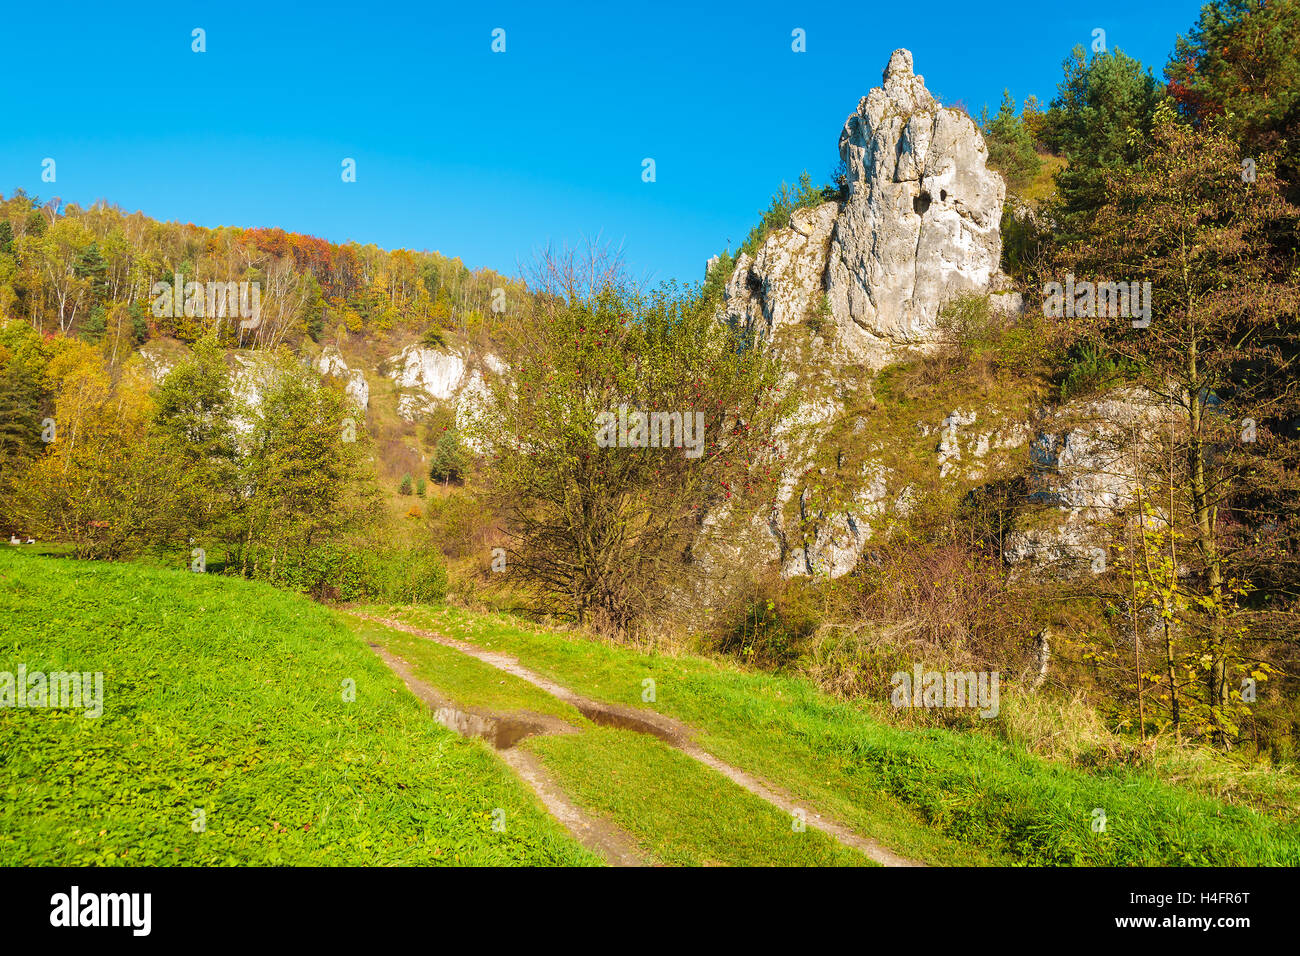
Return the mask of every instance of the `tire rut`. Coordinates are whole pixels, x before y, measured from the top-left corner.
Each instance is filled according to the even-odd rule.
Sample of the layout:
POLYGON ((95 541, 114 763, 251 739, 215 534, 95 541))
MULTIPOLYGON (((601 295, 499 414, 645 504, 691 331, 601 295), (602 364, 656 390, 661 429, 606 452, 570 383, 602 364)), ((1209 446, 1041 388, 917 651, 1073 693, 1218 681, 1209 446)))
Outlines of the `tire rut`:
POLYGON ((490 743, 504 762, 533 793, 551 815, 563 825, 577 841, 613 866, 625 867, 648 866, 651 862, 640 852, 632 836, 606 820, 588 813, 573 804, 563 789, 535 756, 514 747, 521 740, 535 735, 577 733, 580 729, 558 717, 527 712, 501 713, 480 708, 463 707, 428 683, 415 676, 408 662, 379 645, 369 643, 370 647, 422 702, 426 704, 438 722, 462 736, 480 738, 490 743))
POLYGON ((701 748, 694 740, 695 731, 673 718, 651 711, 593 700, 527 668, 511 655, 487 650, 450 636, 414 627, 395 620, 349 611, 353 617, 426 639, 458 651, 531 684, 572 706, 595 724, 650 734, 721 774, 742 788, 789 815, 802 811, 808 814, 807 824, 822 831, 844 845, 857 850, 881 865, 889 867, 917 867, 926 865, 896 854, 872 838, 864 837, 837 821, 806 810, 793 798, 756 777, 727 763, 701 748))

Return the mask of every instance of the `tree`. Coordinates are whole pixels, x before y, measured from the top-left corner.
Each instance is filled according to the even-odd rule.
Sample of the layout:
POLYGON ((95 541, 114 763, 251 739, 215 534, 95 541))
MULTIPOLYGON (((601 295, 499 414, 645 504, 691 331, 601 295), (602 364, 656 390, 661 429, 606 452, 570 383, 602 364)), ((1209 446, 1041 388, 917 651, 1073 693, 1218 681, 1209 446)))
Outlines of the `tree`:
POLYGON ((779 410, 776 363, 768 353, 744 348, 732 330, 714 320, 712 310, 668 287, 646 295, 631 288, 608 257, 590 249, 585 262, 582 253, 546 256, 538 270, 536 305, 520 322, 510 383, 500 383, 470 417, 469 432, 487 456, 488 497, 502 517, 510 543, 507 570, 534 596, 537 607, 622 635, 635 630, 670 588, 706 572, 690 558, 701 537, 725 536, 748 517, 742 504, 771 499, 771 432, 779 410), (661 426, 659 447, 635 443, 649 437, 635 422, 653 413, 678 416, 677 441, 661 426), (614 419, 630 415, 633 424, 625 435, 614 419), (690 448, 682 427, 692 427, 690 448))
POLYGON ((1034 138, 1026 124, 1015 112, 1015 103, 1008 90, 1004 90, 1003 100, 996 116, 990 121, 986 110, 981 119, 981 125, 989 151, 989 165, 1004 175, 1009 189, 1014 192, 1021 192, 1031 183, 1041 167, 1041 161, 1035 149, 1034 138))
POLYGON ((274 579, 288 557, 344 531, 363 529, 375 519, 379 509, 366 432, 345 426, 356 414, 348 398, 305 372, 288 353, 278 353, 263 369, 264 392, 258 407, 239 410, 252 424, 243 446, 240 486, 242 490, 241 530, 232 550, 243 572, 274 579))
POLYGON ((1202 7, 1198 20, 1188 34, 1177 39, 1175 51, 1164 69, 1168 87, 1184 118, 1196 125, 1213 118, 1248 151, 1280 149, 1281 174, 1294 187, 1300 187, 1300 3, 1256 0, 1213 0, 1202 7))
POLYGON ((15 512, 25 528, 44 538, 71 542, 78 557, 115 559, 137 554, 152 544, 167 541, 182 519, 183 502, 175 493, 180 469, 168 450, 152 440, 149 427, 152 416, 147 380, 137 376, 110 377, 100 349, 70 340, 50 361, 47 375, 58 384, 54 438, 16 481, 12 497, 15 512))
POLYGON ((191 358, 175 366, 160 384, 156 392, 154 425, 160 442, 182 465, 183 479, 177 490, 185 502, 184 534, 206 536, 222 533, 241 500, 230 376, 213 334, 197 343, 191 358))
POLYGON ((1044 121, 1044 137, 1048 145, 1067 159, 1069 164, 1056 175, 1061 207, 1056 217, 1065 233, 1073 233, 1080 220, 1104 203, 1106 178, 1110 174, 1134 168, 1149 138, 1153 116, 1162 93, 1159 83, 1141 64, 1118 49, 1087 58, 1082 47, 1076 47, 1063 64, 1064 76, 1044 121))
POLYGON ((1241 642, 1242 617, 1268 621, 1245 599, 1257 588, 1247 577, 1252 555, 1250 526, 1272 521, 1274 538, 1300 535, 1294 512, 1295 472, 1277 466, 1279 458, 1295 459, 1283 428, 1300 410, 1296 369, 1300 354, 1300 328, 1293 319, 1300 302, 1300 278, 1280 261, 1274 238, 1279 231, 1295 235, 1300 226, 1300 210, 1284 199, 1274 157, 1262 154, 1255 182, 1242 181, 1239 151, 1231 136, 1213 123, 1196 130, 1179 122, 1171 108, 1161 107, 1153 124, 1151 150, 1136 167, 1111 170, 1105 178, 1106 199, 1069 253, 1072 269, 1096 279, 1151 283, 1150 327, 1138 328, 1125 316, 1091 314, 1080 321, 1096 343, 1140 372, 1142 383, 1178 414, 1181 432, 1177 443, 1182 467, 1169 477, 1173 502, 1166 520, 1192 544, 1188 558, 1196 561, 1192 619, 1184 623, 1203 636, 1202 661, 1205 697, 1219 741, 1233 737, 1231 677, 1252 664, 1241 642), (1284 484, 1290 512, 1251 513, 1264 499, 1261 482, 1284 484))
POLYGON ((442 434, 438 441, 431 459, 429 474, 430 479, 441 482, 445 485, 452 481, 460 481, 469 462, 462 446, 459 434, 454 428, 450 428, 442 434))

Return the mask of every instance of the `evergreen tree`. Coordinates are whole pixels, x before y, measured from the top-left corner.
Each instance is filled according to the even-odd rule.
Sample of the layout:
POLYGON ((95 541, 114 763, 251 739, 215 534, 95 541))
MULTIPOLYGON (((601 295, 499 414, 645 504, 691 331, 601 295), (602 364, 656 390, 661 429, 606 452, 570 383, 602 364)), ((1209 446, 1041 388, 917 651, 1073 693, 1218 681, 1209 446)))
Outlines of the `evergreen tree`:
POLYGON ((445 485, 451 481, 460 481, 467 464, 467 460, 458 433, 453 429, 449 429, 442 435, 437 444, 430 464, 429 477, 433 480, 441 482, 445 485))
POLYGON ((1041 161, 1035 149, 1034 138, 1025 123, 1015 110, 1015 103, 1008 90, 1004 90, 1003 100, 997 114, 992 120, 988 119, 986 109, 981 124, 989 153, 988 164, 1004 176, 1009 191, 1020 192, 1030 184, 1041 167, 1041 161))
POLYGON ((1150 138, 1153 116, 1162 95, 1162 87, 1141 63, 1118 49, 1087 58, 1082 47, 1076 47, 1062 65, 1065 75, 1044 121, 1044 136, 1049 146, 1067 159, 1069 165, 1056 175, 1060 202, 1057 219, 1066 235, 1074 233, 1083 218, 1106 202, 1106 175, 1134 168, 1150 138))

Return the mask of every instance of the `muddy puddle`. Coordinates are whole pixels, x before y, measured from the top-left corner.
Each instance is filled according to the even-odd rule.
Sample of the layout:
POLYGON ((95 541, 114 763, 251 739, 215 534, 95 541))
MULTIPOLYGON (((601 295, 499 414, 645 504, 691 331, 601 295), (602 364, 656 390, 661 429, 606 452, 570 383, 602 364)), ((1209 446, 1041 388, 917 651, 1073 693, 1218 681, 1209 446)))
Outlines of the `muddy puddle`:
POLYGON ((368 642, 370 647, 375 650, 404 681, 410 690, 427 705, 439 723, 462 736, 482 738, 498 750, 509 749, 528 737, 541 734, 576 733, 578 729, 559 718, 530 712, 498 713, 458 705, 429 685, 415 677, 406 661, 392 654, 380 645, 368 642))

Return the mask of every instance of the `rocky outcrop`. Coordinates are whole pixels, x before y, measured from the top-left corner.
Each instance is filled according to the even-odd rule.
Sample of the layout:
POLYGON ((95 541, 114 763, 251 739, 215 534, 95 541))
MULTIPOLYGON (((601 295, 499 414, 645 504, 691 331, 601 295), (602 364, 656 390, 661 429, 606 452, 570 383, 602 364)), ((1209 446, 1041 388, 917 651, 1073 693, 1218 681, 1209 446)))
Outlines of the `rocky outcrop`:
POLYGON ((452 398, 461 386, 466 374, 466 361, 460 354, 410 344, 388 362, 391 368, 389 375, 401 391, 397 405, 399 416, 408 421, 414 421, 419 415, 452 398))
POLYGON ((1000 288, 1000 220, 1005 194, 1003 179, 986 165, 987 151, 978 127, 963 111, 940 106, 913 71, 911 52, 897 49, 891 57, 881 87, 871 90, 847 119, 838 144, 848 171, 848 200, 794 211, 789 227, 772 231, 755 255, 741 254, 724 292, 724 310, 727 321, 760 337, 774 338, 784 328, 806 321, 838 363, 857 362, 877 369, 934 343, 940 308, 953 297, 966 292, 990 292, 999 311, 1014 313, 1020 309, 1019 297, 1000 288))
POLYGON ((1009 564, 1052 568, 1056 571, 1078 569, 1101 543, 1100 524, 1134 508, 1139 487, 1156 485, 1158 478, 1150 472, 1149 451, 1156 446, 1156 434, 1170 423, 1171 408, 1144 390, 1131 388, 1063 407, 1043 417, 1029 450, 1033 465, 1032 499, 1049 507, 1049 520, 1038 527, 1018 531, 1010 535, 1003 549, 1009 564))
POLYGON ((774 231, 754 258, 745 253, 739 257, 725 291, 728 319, 756 339, 771 338, 782 329, 812 319, 822 319, 825 275, 832 233, 840 207, 838 203, 830 202, 812 209, 802 208, 792 213, 790 227, 774 231))
POLYGON ((999 225, 1006 188, 1000 176, 986 167, 987 150, 976 124, 962 111, 940 106, 926 89, 922 77, 914 75, 911 52, 897 49, 891 57, 880 88, 873 89, 847 121, 840 139, 840 152, 849 170, 849 197, 837 219, 831 243, 827 285, 832 313, 847 316, 859 332, 851 338, 866 360, 879 363, 892 346, 924 344, 933 338, 940 305, 961 292, 988 290, 998 271, 1001 249, 999 225))
POLYGON ((345 392, 362 412, 368 409, 370 392, 369 385, 364 374, 358 369, 350 369, 336 346, 325 346, 317 362, 317 369, 321 375, 327 377, 331 376, 339 378, 345 382, 345 392))
MULTIPOLYGON (((452 407, 457 425, 463 432, 474 414, 475 407, 482 404, 490 396, 491 378, 508 375, 509 366, 491 353, 482 355, 480 359, 469 353, 443 351, 412 344, 380 366, 399 388, 397 408, 399 414, 406 422, 413 422, 439 406, 452 407)), ((467 437, 467 445, 473 450, 481 450, 467 437)))
MULTIPOLYGON (((785 470, 772 513, 754 522, 767 533, 749 553, 780 562, 784 575, 845 574, 854 568, 876 521, 890 513, 906 514, 910 491, 868 461, 864 474, 847 479, 835 507, 815 504, 808 485, 815 451, 844 413, 843 396, 853 391, 844 374, 857 365, 874 371, 935 344, 940 308, 951 298, 965 292, 989 293, 999 311, 1015 314, 1021 305, 998 272, 1001 247, 999 228, 1005 188, 1000 176, 986 167, 987 151, 977 125, 961 111, 940 106, 914 71, 910 52, 897 49, 884 72, 881 87, 871 90, 845 122, 838 147, 847 169, 847 200, 794 211, 788 227, 771 231, 755 255, 741 254, 724 292, 723 318, 755 340, 766 340, 802 367, 796 380, 785 384, 801 396, 796 411, 777 436, 785 470), (799 325, 808 330, 799 349, 791 348, 782 334, 799 325)), ((976 421, 974 412, 958 412, 941 426, 936 465, 946 478, 964 465, 957 430, 976 421)), ((977 462, 991 443, 1007 441, 1000 433, 966 455, 977 462)))

